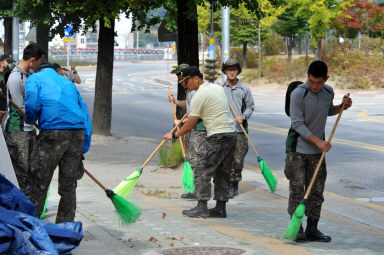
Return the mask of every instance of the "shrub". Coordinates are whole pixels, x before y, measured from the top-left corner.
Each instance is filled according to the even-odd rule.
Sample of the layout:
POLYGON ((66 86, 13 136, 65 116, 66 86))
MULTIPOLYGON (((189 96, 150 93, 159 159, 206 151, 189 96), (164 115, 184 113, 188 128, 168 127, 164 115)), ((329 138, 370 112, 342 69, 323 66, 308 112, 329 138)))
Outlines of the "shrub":
POLYGON ((339 76, 345 81, 350 82, 349 88, 367 89, 373 87, 384 87, 384 82, 382 74, 384 71, 384 65, 383 56, 379 55, 372 55, 366 56, 362 50, 351 50, 341 46, 339 46, 331 50, 326 51, 323 57, 324 61, 328 64, 330 73, 339 76))
POLYGON ((162 146, 159 151, 159 165, 166 167, 173 168, 177 167, 182 161, 183 157, 181 148, 180 143, 176 142, 175 142, 170 146, 162 146))
POLYGON ((284 52, 285 54, 286 50, 286 45, 283 37, 275 33, 272 34, 268 33, 265 40, 262 43, 262 49, 266 56, 269 56, 280 55, 280 53, 284 52))

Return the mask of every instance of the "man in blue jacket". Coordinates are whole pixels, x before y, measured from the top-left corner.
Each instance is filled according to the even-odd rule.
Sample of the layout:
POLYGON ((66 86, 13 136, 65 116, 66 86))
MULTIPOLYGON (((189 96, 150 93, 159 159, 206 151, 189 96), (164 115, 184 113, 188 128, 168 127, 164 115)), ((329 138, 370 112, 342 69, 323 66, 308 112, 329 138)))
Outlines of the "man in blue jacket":
POLYGON ((28 183, 28 195, 30 199, 36 206, 36 216, 40 216, 42 212, 48 188, 50 184, 55 168, 59 165, 59 184, 58 191, 61 197, 56 219, 56 223, 67 222, 73 222, 75 217, 76 203, 76 194, 77 180, 81 179, 84 172, 81 161, 82 155, 88 151, 90 144, 91 132, 91 124, 86 105, 74 84, 70 81, 56 72, 50 63, 42 63, 37 68, 37 73, 33 74, 26 83, 25 116, 26 123, 33 123, 38 120, 40 132, 37 138, 36 144, 31 156, 28 183))

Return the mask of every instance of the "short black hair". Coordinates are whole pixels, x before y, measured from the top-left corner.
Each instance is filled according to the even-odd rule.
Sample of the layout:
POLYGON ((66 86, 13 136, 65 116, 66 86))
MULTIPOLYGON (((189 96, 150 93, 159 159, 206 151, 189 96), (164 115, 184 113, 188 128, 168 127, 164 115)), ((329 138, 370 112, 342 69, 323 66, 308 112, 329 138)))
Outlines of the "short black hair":
POLYGON ((29 60, 29 59, 34 57, 37 60, 41 58, 42 56, 46 54, 44 50, 40 45, 41 44, 34 43, 30 43, 32 44, 27 45, 23 52, 23 60, 29 60))
POLYGON ((309 74, 312 75, 312 76, 317 78, 321 77, 326 78, 328 74, 328 70, 327 66, 323 61, 317 60, 311 63, 308 69, 308 76, 309 74))
POLYGON ((35 71, 37 72, 41 70, 42 69, 49 68, 53 68, 54 70, 54 67, 51 63, 47 62, 43 62, 39 64, 36 66, 36 67, 35 71))
POLYGON ((52 63, 52 67, 57 71, 60 69, 62 69, 61 65, 57 63, 52 63))

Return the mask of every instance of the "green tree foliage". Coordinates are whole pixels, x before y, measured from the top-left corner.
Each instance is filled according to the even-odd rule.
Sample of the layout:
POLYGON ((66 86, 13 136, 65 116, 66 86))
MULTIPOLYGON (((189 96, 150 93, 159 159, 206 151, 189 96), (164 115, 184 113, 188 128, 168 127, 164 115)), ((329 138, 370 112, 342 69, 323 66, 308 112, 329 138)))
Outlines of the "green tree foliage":
POLYGON ((356 0, 353 7, 343 12, 343 15, 334 20, 333 27, 337 33, 347 38, 354 39, 360 31, 365 37, 364 43, 365 53, 368 56, 369 46, 367 38, 369 37, 384 38, 384 7, 372 3, 359 0, 356 0))
POLYGON ((287 38, 288 42, 288 61, 291 62, 293 45, 294 45, 294 40, 305 33, 307 25, 305 18, 301 16, 296 16, 298 6, 290 4, 283 14, 278 16, 278 18, 273 27, 274 30, 281 35, 287 38))
POLYGON ((330 29, 333 21, 343 13, 347 9, 352 6, 352 0, 346 0, 342 1, 336 0, 319 0, 315 1, 311 0, 290 0, 289 4, 291 5, 298 6, 296 16, 305 18, 309 25, 309 30, 312 37, 312 43, 317 43, 316 59, 321 59, 321 50, 322 46, 321 41, 326 35, 330 29))

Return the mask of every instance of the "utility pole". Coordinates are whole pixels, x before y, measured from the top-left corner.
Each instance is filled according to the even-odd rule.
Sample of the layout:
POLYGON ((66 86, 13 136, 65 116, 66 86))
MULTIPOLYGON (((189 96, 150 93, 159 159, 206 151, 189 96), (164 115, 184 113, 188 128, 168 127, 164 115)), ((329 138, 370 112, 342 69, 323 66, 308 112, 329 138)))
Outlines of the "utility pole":
MULTIPOLYGON (((13 59, 17 62, 19 61, 19 18, 17 17, 13 17, 12 20, 12 55, 13 59)), ((13 2, 12 7, 13 10, 16 10, 16 7, 15 2, 13 2)))
POLYGON ((136 57, 138 60, 139 56, 139 30, 137 30, 136 33, 136 57))
POLYGON ((259 50, 258 55, 258 78, 261 79, 261 27, 260 22, 259 20, 258 29, 258 48, 259 46, 258 52, 259 50))
POLYGON ((214 2, 212 1, 210 1, 211 7, 211 21, 209 46, 209 57, 206 61, 207 63, 205 72, 207 75, 205 79, 209 81, 209 82, 213 82, 216 80, 216 76, 217 72, 215 71, 216 65, 216 61, 214 54, 214 43, 215 45, 214 30, 213 18, 214 8, 214 2))
MULTIPOLYGON (((224 64, 230 57, 230 22, 229 24, 230 18, 230 8, 227 6, 223 7, 222 8, 222 64, 224 64)), ((226 80, 226 75, 222 73, 222 81, 223 85, 226 80)))

